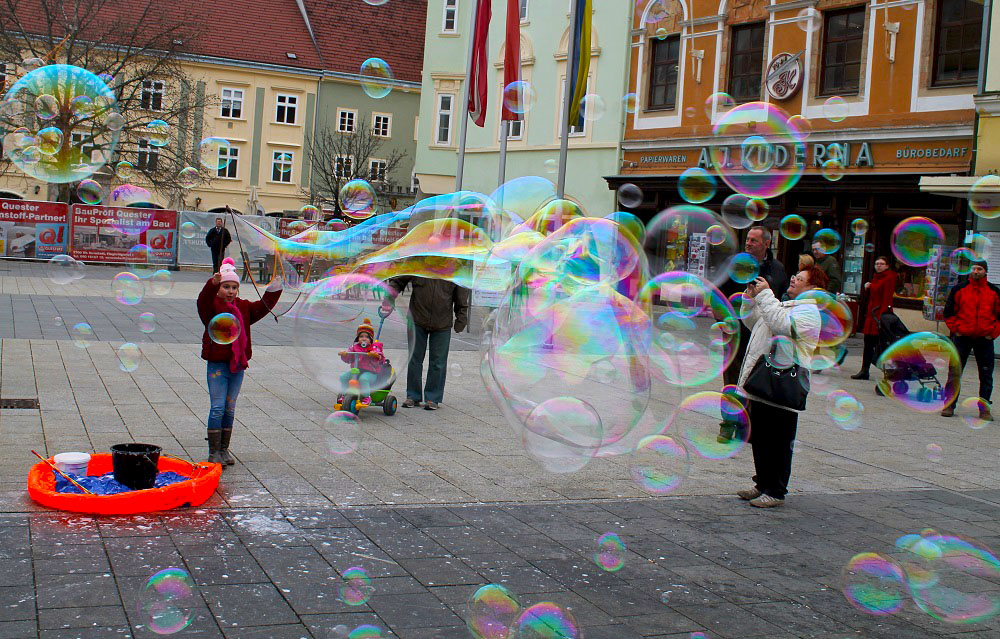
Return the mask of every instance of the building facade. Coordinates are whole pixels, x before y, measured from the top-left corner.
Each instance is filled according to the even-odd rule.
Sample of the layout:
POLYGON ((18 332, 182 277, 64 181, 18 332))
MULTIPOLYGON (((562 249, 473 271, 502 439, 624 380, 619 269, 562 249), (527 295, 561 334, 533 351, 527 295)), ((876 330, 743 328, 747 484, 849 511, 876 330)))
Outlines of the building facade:
MULTIPOLYGON (((421 195, 435 195, 455 190, 460 121, 464 110, 461 105, 474 0, 429 0, 427 12, 416 170, 421 195)), ((622 71, 626 66, 626 39, 631 3, 626 0, 607 0, 594 3, 589 90, 601 104, 584 123, 584 128, 570 133, 566 195, 580 203, 591 216, 611 213, 614 200, 598 177, 616 168, 623 121, 621 97, 626 92, 622 71)), ((521 0, 521 78, 532 86, 534 95, 522 122, 514 124, 509 137, 505 177, 507 181, 522 176, 543 176, 555 182, 560 143, 562 88, 565 81, 569 20, 569 1, 521 0)), ((505 0, 493 0, 488 55, 488 96, 485 126, 480 128, 470 121, 462 188, 490 194, 499 183, 500 112, 503 84, 505 0)))
MULTIPOLYGON (((919 192, 921 176, 969 173, 973 160, 975 111, 973 101, 979 71, 983 5, 969 0, 891 0, 887 2, 722 0, 718 3, 675 0, 638 2, 632 26, 629 88, 636 93, 637 108, 626 120, 621 168, 606 181, 612 190, 628 182, 641 187, 645 197, 635 211, 647 220, 660 210, 683 202, 676 187, 682 171, 699 165, 714 172, 712 148, 726 148, 726 158, 740 158, 741 138, 755 135, 754 122, 721 138, 715 129, 732 105, 763 100, 807 121, 801 128, 808 136, 775 154, 774 163, 800 167, 801 176, 792 189, 769 199, 770 215, 766 223, 775 229, 783 215, 797 213, 809 222, 809 232, 801 241, 779 237, 775 247, 785 266, 793 266, 817 229, 834 228, 846 241, 836 256, 844 266, 844 292, 858 295, 877 255, 890 255, 891 232, 898 222, 910 216, 927 216, 943 226, 946 244, 957 247, 969 225, 965 204, 961 200, 919 192), (848 227, 858 217, 869 223, 868 233, 856 240, 848 227), (824 163, 835 155, 843 159, 843 170, 824 173, 824 163)), ((928 284, 924 269, 897 264, 900 274, 897 305, 918 308, 928 284)), ((720 179, 717 195, 704 205, 716 209, 731 192, 720 179)))

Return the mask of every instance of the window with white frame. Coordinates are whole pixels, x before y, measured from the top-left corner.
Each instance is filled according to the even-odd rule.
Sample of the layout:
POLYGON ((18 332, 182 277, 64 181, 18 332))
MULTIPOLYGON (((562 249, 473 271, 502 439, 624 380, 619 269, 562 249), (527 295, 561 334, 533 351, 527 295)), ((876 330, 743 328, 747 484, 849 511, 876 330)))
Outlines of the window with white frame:
POLYGON ((391 122, 392 118, 390 114, 373 113, 372 122, 372 132, 374 136, 387 138, 391 137, 391 122))
POLYGON ((276 95, 276 107, 275 122, 285 124, 295 124, 296 122, 298 97, 293 95, 281 94, 276 95))
POLYGON ((292 179, 293 153, 289 151, 273 151, 272 158, 272 182, 291 183, 292 179))
POLYGON ((435 143, 439 145, 449 145, 451 142, 451 134, 454 105, 454 94, 438 94, 435 143))
POLYGON ((498 130, 498 139, 502 139, 503 128, 505 125, 509 126, 507 138, 509 140, 521 140, 522 136, 524 121, 520 120, 507 121, 501 120, 499 129, 498 130))
POLYGON ((417 175, 415 169, 411 173, 411 179, 410 188, 412 191, 416 191, 418 189, 419 185, 417 178, 417 175))
POLYGON ((528 4, 529 0, 520 0, 519 5, 519 9, 520 21, 527 21, 528 17, 528 4))
POLYGON ((357 110, 343 109, 338 109, 337 128, 338 132, 345 133, 351 133, 355 132, 357 114, 357 110))
POLYGON ((7 84, 7 76, 11 69, 11 65, 7 63, 0 63, 0 91, 6 90, 7 84))
POLYGON ((224 118, 229 118, 238 119, 242 117, 242 110, 244 97, 244 93, 242 89, 223 88, 221 92, 221 107, 220 116, 224 118))
POLYGON ((386 180, 387 164, 387 160, 373 159, 369 159, 369 181, 374 181, 383 182, 386 180))
POLYGON ((140 108, 149 111, 161 111, 163 107, 164 83, 161 81, 143 80, 140 95, 140 108))
MULTIPOLYGON (((586 135, 587 123, 587 118, 585 117, 586 101, 580 107, 580 117, 577 123, 571 123, 569 131, 569 136, 581 136, 586 135)), ((556 130, 557 133, 556 138, 561 137, 564 124, 565 117, 561 100, 560 99, 559 117, 556 130)), ((566 79, 564 77, 561 84, 561 91, 560 95, 564 95, 566 79)), ((589 87, 591 79, 588 75, 587 84, 587 88, 584 96, 589 95, 589 87)))
POLYGON ((159 154, 159 148, 151 144, 150 140, 142 138, 138 140, 137 168, 142 171, 152 172, 156 170, 158 164, 159 154))
POLYGON ((336 177, 343 179, 350 179, 353 174, 353 157, 349 155, 340 155, 335 158, 334 171, 336 177))
POLYGON ((79 153, 80 162, 92 162, 99 160, 93 157, 95 146, 92 142, 85 144, 84 142, 90 137, 87 133, 73 132, 71 135, 71 146, 73 154, 79 153))
POLYGON ((220 147, 218 153, 218 162, 217 177, 224 178, 237 178, 238 174, 238 170, 239 148, 231 145, 220 147))
POLYGON ((458 0, 444 0, 443 11, 443 17, 442 32, 449 33, 455 33, 457 30, 457 18, 458 0))

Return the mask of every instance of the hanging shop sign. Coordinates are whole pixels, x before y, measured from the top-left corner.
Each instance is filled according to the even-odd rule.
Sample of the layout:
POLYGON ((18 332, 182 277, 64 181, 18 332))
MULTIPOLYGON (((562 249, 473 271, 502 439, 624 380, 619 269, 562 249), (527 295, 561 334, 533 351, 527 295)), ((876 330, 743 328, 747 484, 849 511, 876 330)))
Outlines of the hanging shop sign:
POLYGON ((782 52, 772 58, 767 69, 765 84, 768 95, 777 100, 786 100, 794 96, 801 87, 803 75, 802 60, 803 52, 793 53, 782 52))

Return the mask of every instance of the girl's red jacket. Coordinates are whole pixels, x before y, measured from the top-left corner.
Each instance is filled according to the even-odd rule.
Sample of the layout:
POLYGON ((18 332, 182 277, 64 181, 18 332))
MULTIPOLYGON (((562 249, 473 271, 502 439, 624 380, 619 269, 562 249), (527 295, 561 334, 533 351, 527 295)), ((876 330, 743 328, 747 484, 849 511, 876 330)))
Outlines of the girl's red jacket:
MULTIPOLYGON (((213 362, 229 362, 232 358, 232 346, 228 344, 219 344, 211 340, 208 334, 207 327, 212 318, 221 313, 228 312, 226 305, 218 296, 220 285, 214 283, 210 277, 197 299, 197 307, 200 318, 206 329, 203 333, 201 359, 213 362)), ((250 360, 252 356, 252 348, 250 324, 255 323, 266 316, 278 301, 282 291, 265 292, 260 301, 252 302, 237 297, 233 303, 237 306, 247 325, 242 327, 245 332, 247 340, 246 349, 246 359, 250 360)))

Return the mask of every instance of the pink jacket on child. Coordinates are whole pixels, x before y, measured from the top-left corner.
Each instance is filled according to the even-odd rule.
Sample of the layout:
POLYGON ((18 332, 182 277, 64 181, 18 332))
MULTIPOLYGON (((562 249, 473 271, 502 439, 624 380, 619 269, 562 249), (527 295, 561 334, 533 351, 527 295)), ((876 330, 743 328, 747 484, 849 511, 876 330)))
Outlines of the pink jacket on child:
POLYGON ((375 340, 367 350, 361 346, 359 342, 353 343, 347 351, 351 353, 367 353, 374 352, 378 354, 378 358, 368 355, 360 357, 355 357, 350 355, 342 356, 342 360, 351 365, 357 360, 356 366, 362 371, 378 374, 381 370, 382 363, 385 359, 382 348, 382 344, 375 340))

